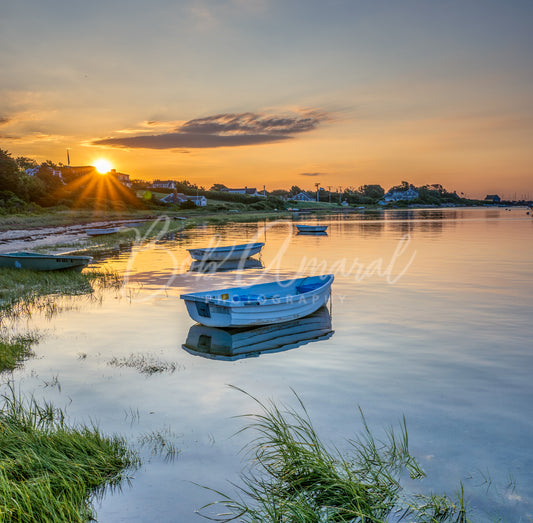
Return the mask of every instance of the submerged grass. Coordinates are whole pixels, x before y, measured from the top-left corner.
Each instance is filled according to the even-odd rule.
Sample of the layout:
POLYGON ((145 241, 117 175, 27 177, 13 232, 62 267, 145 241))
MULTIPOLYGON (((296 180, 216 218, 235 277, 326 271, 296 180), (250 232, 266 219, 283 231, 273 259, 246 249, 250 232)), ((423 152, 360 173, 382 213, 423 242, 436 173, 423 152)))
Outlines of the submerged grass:
POLYGON ((122 284, 122 278, 117 274, 110 271, 85 271, 81 272, 71 271, 48 271, 40 272, 28 270, 2 268, 0 272, 0 320, 11 315, 18 315, 26 308, 34 304, 44 296, 71 296, 92 294, 96 288, 100 289, 107 288, 119 288, 122 284))
POLYGON ((24 334, 13 334, 7 333, 4 329, 0 328, 0 373, 7 371, 12 371, 21 365, 22 362, 33 355, 32 345, 38 341, 39 337, 36 333, 29 332, 24 334))
POLYGON ((117 486, 124 478, 125 470, 139 466, 138 457, 129 450, 124 440, 117 436, 103 436, 96 427, 81 426, 74 428, 66 425, 64 412, 46 403, 40 405, 33 399, 25 401, 16 395, 11 387, 8 393, 1 398, 0 419, 0 521, 35 522, 66 521, 85 522, 95 518, 92 502, 107 486, 117 486))
POLYGON ((110 365, 116 367, 124 367, 133 368, 142 374, 149 376, 155 374, 165 372, 174 373, 177 367, 175 363, 161 360, 153 356, 142 354, 132 354, 126 358, 120 358, 114 357, 107 363, 110 365))
POLYGON ((282 411, 273 403, 264 404, 255 398, 263 413, 246 415, 250 422, 244 430, 252 430, 257 434, 246 449, 252 463, 251 467, 242 474, 242 484, 234 497, 215 491, 223 499, 207 506, 203 510, 222 504, 226 512, 217 516, 202 515, 208 519, 227 522, 236 520, 250 523, 281 522, 323 523, 330 522, 372 522, 401 521, 467 523, 467 509, 461 488, 454 499, 441 495, 406 495, 401 485, 401 479, 407 474, 414 479, 424 478, 424 474, 417 462, 409 453, 407 432, 404 420, 398 433, 389 428, 385 441, 376 440, 363 419, 364 430, 361 436, 349 442, 351 450, 348 457, 335 448, 331 449, 325 446, 316 433, 304 406, 299 399, 300 412, 290 408, 282 411))

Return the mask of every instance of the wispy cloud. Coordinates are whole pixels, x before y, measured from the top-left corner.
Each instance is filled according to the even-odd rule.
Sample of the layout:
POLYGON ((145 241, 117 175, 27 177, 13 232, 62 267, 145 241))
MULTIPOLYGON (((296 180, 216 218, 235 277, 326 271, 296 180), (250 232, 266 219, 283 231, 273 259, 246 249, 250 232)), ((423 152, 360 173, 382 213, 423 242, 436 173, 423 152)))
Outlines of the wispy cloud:
POLYGON ((0 116, 0 125, 2 125, 7 124, 10 120, 9 118, 0 116))
POLYGON ((326 175, 326 173, 320 172, 305 172, 303 173, 299 173, 300 176, 314 177, 318 176, 322 176, 326 175))
MULTIPOLYGON (((140 130, 136 136, 113 137, 94 140, 91 145, 130 148, 170 149, 177 148, 206 148, 231 147, 272 143, 293 138, 296 134, 312 131, 329 117, 325 113, 317 111, 309 111, 304 113, 283 115, 252 113, 226 113, 190 120, 178 126, 170 132, 146 135, 142 134, 146 129, 140 130)), ((145 122, 145 126, 152 129, 165 124, 165 122, 145 122)), ((131 130, 123 130, 121 134, 130 134, 131 130)))

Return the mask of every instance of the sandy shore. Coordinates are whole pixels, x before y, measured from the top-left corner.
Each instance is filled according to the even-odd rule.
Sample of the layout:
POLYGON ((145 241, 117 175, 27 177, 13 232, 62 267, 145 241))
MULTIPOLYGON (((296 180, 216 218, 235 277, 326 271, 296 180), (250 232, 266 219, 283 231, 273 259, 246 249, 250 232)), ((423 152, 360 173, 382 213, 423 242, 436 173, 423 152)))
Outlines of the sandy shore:
POLYGON ((132 226, 147 220, 135 220, 123 220, 101 221, 85 224, 66 226, 48 227, 25 229, 19 229, 0 232, 0 253, 23 251, 34 249, 37 247, 43 247, 50 246, 51 250, 53 246, 62 243, 76 244, 84 242, 88 238, 85 231, 88 229, 111 226, 132 226))

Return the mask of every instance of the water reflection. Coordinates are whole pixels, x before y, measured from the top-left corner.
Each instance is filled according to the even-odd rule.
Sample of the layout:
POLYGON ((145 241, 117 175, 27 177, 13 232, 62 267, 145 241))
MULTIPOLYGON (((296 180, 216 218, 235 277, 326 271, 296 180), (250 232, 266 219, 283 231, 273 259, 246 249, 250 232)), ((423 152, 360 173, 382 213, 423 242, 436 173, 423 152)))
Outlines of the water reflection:
POLYGON ((295 348, 308 343, 328 339, 333 335, 331 316, 327 308, 323 307, 308 317, 279 324, 248 328, 231 328, 227 329, 208 327, 198 324, 193 325, 189 331, 186 342, 181 346, 189 353, 212 359, 225 360, 230 361, 259 355, 266 352, 279 352, 295 348))
POLYGON ((323 231, 318 232, 310 231, 298 231, 297 234, 299 236, 328 236, 327 232, 323 231))
POLYGON ((190 266, 189 270, 190 272, 209 273, 229 271, 252 269, 261 269, 265 267, 260 259, 248 258, 247 259, 219 261, 193 261, 190 266))

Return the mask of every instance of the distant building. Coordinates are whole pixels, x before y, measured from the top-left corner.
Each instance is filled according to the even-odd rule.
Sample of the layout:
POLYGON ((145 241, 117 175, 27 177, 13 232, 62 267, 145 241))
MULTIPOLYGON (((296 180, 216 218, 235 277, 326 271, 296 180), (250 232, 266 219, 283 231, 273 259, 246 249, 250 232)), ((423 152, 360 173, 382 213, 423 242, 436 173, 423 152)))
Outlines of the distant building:
POLYGON ((151 188, 156 189, 160 188, 167 189, 175 190, 176 188, 176 182, 171 180, 154 180, 151 185, 151 188))
POLYGON ((189 200, 193 202, 197 207, 202 207, 207 205, 207 199, 203 196, 190 196, 180 193, 174 192, 160 199, 161 202, 165 203, 169 203, 180 204, 184 202, 189 200))
POLYGON ((30 176, 35 176, 41 168, 45 168, 49 170, 52 174, 53 175, 58 177, 63 181, 62 173, 60 169, 55 169, 52 167, 43 163, 39 166, 31 168, 25 170, 25 173, 30 176))
POLYGON ((261 197, 266 196, 264 193, 260 193, 255 189, 257 188, 251 188, 245 187, 243 188, 222 188, 221 187, 220 192, 226 192, 232 194, 241 194, 251 196, 261 197))
POLYGON ((501 199, 498 195, 494 194, 495 195, 487 195, 484 200, 485 201, 487 202, 498 203, 502 200, 501 199))
POLYGON ((110 169, 112 170, 108 173, 111 175, 115 177, 121 184, 130 188, 131 188, 132 185, 130 179, 130 175, 118 172, 114 169, 110 169))
POLYGON ((301 192, 296 195, 290 198, 291 199, 293 200, 307 202, 316 201, 314 197, 313 199, 308 193, 305 192, 301 192))
POLYGON ((406 201, 410 201, 415 199, 419 197, 419 192, 411 185, 406 191, 396 190, 391 190, 387 192, 384 196, 383 201, 387 202, 406 201))

